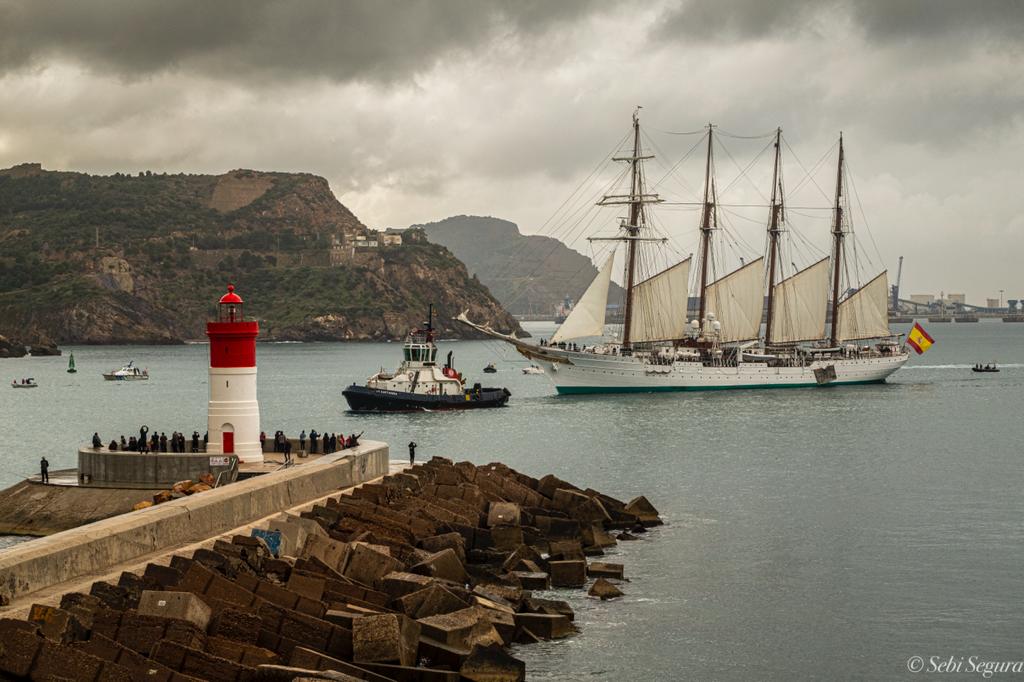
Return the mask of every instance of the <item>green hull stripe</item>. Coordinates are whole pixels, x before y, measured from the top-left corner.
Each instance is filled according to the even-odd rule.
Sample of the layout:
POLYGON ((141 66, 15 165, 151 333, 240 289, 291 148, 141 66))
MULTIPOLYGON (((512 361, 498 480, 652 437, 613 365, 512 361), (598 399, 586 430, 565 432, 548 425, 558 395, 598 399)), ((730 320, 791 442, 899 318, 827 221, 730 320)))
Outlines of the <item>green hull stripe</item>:
POLYGON ((590 387, 556 386, 556 390, 560 394, 570 395, 575 394, 632 393, 676 392, 691 391, 762 389, 789 388, 823 388, 844 385, 859 385, 884 383, 885 379, 859 381, 835 382, 823 385, 803 383, 783 384, 766 384, 715 386, 667 386, 645 387, 590 387))

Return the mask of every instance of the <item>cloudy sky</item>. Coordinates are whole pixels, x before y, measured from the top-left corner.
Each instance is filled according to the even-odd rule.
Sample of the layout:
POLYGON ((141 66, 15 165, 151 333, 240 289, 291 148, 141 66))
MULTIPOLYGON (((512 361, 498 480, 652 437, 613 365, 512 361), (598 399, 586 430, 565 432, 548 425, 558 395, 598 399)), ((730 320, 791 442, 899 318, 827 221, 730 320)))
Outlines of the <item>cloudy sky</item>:
MULTIPOLYGON (((964 291, 976 302, 1005 288, 1007 297, 1023 297, 1024 197, 1024 3, 1009 0, 922 0, 798 2, 791 0, 648 1, 330 0, 96 0, 0 1, 0 167, 35 160, 50 168, 104 173, 139 170, 220 172, 239 167, 316 173, 327 177, 338 197, 371 227, 402 226, 464 213, 491 215, 515 221, 525 232, 554 231, 546 221, 628 129, 630 113, 638 103, 650 137, 672 164, 697 139, 668 133, 696 130, 709 121, 735 135, 758 135, 781 126, 795 157, 785 169, 791 185, 830 148, 841 129, 864 214, 857 230, 870 229, 871 251, 889 269, 905 254, 904 292, 964 291)), ((660 219, 686 248, 697 218, 688 210, 667 210, 660 219)), ((722 138, 741 167, 754 156, 764 141, 722 138)), ((800 229, 825 245, 828 231, 812 220, 800 229)), ((736 173, 721 153, 718 165, 723 188, 736 173)))

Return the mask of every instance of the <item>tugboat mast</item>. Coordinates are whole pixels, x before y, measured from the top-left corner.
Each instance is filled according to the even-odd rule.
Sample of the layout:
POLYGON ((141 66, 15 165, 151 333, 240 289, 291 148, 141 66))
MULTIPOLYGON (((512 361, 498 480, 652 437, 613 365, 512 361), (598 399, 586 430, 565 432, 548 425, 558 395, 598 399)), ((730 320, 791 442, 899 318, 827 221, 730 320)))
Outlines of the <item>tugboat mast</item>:
POLYGON ((781 198, 779 190, 779 176, 781 131, 781 127, 776 130, 775 150, 770 215, 768 232, 769 238, 769 273, 767 311, 765 335, 765 342, 766 346, 771 343, 771 337, 773 318, 773 302, 778 254, 779 221, 781 210, 781 198))
POLYGON ((838 342, 838 313, 840 281, 840 270, 842 263, 844 233, 842 228, 843 212, 842 202, 843 192, 843 175, 844 153, 842 132, 839 139, 839 150, 834 213, 833 240, 833 281, 831 314, 832 322, 831 327, 830 346, 835 347, 838 342))

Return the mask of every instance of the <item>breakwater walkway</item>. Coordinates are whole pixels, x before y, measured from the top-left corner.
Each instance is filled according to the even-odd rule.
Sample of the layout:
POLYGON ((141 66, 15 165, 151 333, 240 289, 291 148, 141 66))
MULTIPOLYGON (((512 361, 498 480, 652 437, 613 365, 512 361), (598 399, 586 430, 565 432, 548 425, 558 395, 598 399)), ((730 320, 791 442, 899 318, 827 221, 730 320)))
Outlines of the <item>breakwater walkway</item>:
POLYGON ((29 595, 74 580, 103 573, 116 566, 220 535, 239 527, 384 475, 388 473, 389 453, 387 443, 364 441, 360 446, 320 458, 313 462, 244 480, 199 494, 87 524, 15 546, 0 552, 0 605, 13 605, 29 595))
POLYGON ((79 680, 124 679, 144 674, 174 680, 322 679, 523 681, 526 667, 506 650, 507 645, 568 637, 575 632, 571 607, 546 590, 589 588, 595 598, 614 598, 624 577, 624 566, 594 559, 620 539, 633 539, 661 522, 655 509, 642 497, 626 503, 592 490, 584 490, 550 475, 537 480, 499 464, 479 466, 436 459, 312 504, 297 517, 286 515, 268 521, 275 542, 264 543, 265 532, 234 535, 193 550, 174 552, 167 562, 153 562, 60 596, 59 605, 32 604, 25 620, 0 618, 0 673, 42 680, 53 670, 80 670, 79 680))

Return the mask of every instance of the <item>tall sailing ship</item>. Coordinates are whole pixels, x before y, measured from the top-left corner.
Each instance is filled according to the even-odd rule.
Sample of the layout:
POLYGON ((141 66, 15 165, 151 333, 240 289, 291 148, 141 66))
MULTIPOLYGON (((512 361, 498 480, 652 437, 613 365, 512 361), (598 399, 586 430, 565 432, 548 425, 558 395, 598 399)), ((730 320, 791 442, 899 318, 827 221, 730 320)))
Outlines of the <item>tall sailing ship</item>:
POLYGON ((631 153, 613 159, 630 165, 628 193, 603 195, 597 206, 629 206, 615 236, 590 238, 591 242, 612 241, 624 246, 625 301, 621 336, 611 341, 604 339, 608 291, 615 264, 615 250, 606 258, 595 279, 548 342, 532 343, 472 322, 463 314, 457 319, 480 332, 508 343, 547 374, 562 394, 798 387, 880 383, 907 362, 909 356, 888 325, 888 284, 885 270, 858 287, 856 266, 848 257, 847 239, 853 236, 849 226, 842 135, 839 140, 830 255, 787 273, 782 236, 787 227, 781 168, 781 128, 775 132, 771 195, 764 255, 714 277, 722 258, 716 258, 719 207, 712 168, 715 144, 714 126, 708 125, 702 206, 695 266, 692 255, 649 275, 642 270, 654 261, 646 251, 668 241, 653 229, 650 206, 663 200, 647 190, 644 162, 655 157, 643 152, 638 111, 633 114, 631 153), (696 316, 689 320, 688 307, 691 271, 695 272, 696 316), (599 342, 580 346, 576 340, 602 337, 599 342))

